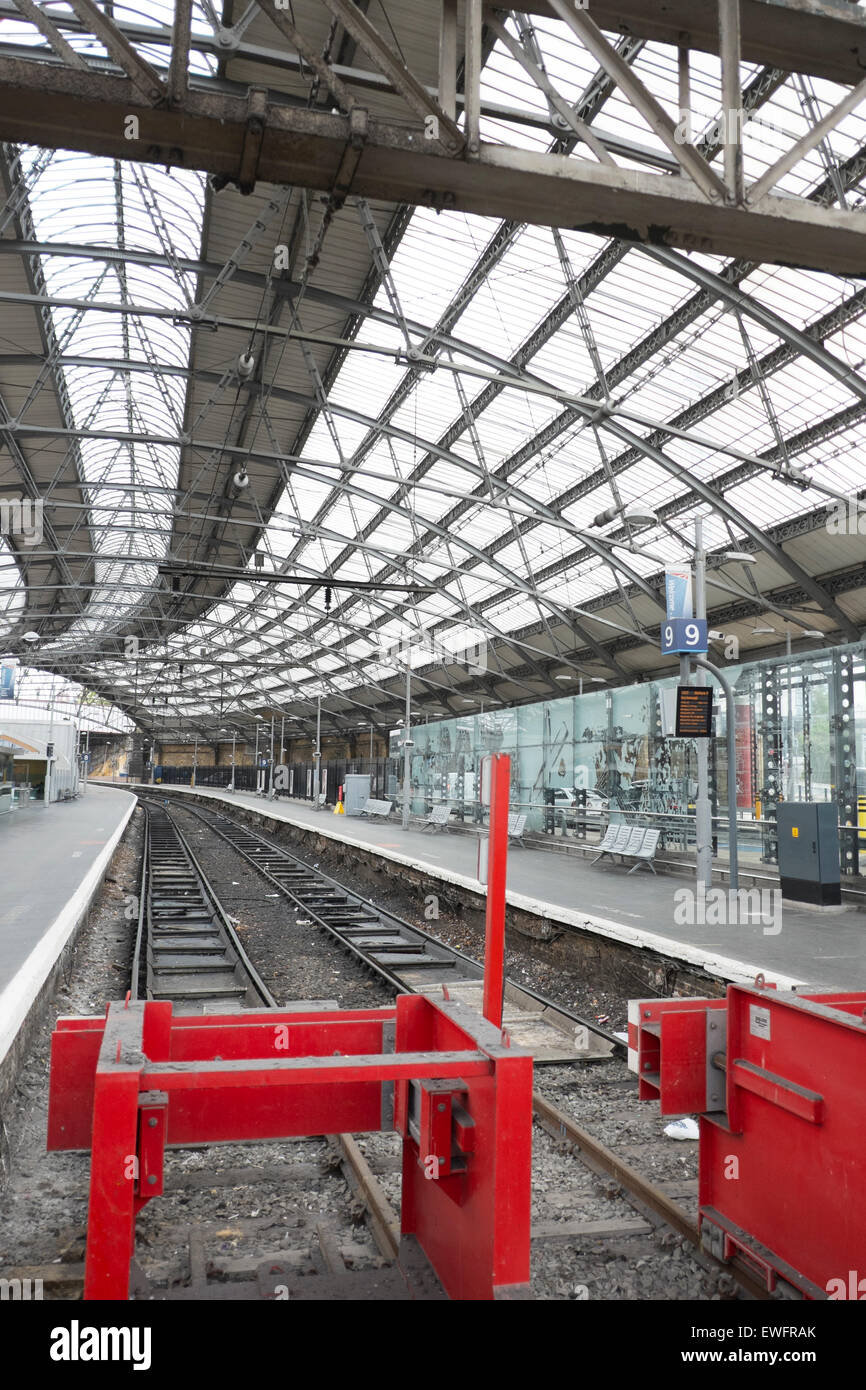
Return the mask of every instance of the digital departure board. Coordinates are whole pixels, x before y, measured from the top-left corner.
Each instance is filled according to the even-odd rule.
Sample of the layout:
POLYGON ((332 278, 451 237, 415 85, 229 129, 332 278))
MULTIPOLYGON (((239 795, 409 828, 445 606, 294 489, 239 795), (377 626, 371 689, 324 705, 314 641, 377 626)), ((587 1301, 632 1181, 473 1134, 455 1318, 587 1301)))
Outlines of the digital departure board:
POLYGON ((713 693, 712 689, 704 687, 681 687, 677 689, 676 723, 676 737, 707 738, 712 735, 713 693))

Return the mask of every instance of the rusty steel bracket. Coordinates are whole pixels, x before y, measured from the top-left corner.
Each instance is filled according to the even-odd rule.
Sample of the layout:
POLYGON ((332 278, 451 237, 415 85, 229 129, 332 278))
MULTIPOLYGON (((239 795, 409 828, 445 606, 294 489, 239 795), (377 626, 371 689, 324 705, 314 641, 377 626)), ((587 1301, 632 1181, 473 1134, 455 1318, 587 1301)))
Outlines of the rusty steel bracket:
POLYGON ((256 184, 259 160, 267 122, 267 92, 265 88, 254 87, 249 90, 247 102, 247 114, 237 178, 238 188, 243 195, 251 194, 256 184))

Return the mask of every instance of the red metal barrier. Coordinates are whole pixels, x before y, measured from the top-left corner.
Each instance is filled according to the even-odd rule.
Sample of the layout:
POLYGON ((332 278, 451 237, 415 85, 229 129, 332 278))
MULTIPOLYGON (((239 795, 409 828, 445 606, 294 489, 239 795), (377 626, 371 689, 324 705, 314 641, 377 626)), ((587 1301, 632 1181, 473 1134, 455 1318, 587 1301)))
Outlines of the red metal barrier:
POLYGON ((497 1027, 501 1027, 503 1009, 506 891, 510 781, 510 756, 496 753, 491 758, 490 810, 489 817, 489 844, 485 936, 485 962, 483 1000, 483 1015, 497 1027))
POLYGON ((467 1006, 418 996, 400 996, 395 1008, 329 1013, 310 1009, 284 1012, 173 1016, 171 1003, 110 1004, 105 1019, 60 1019, 52 1038, 48 1149, 92 1149, 85 1279, 85 1299, 127 1299, 137 1211, 162 1190, 164 1146, 396 1129, 403 1137, 402 1231, 417 1236, 447 1293, 454 1299, 492 1299, 501 1289, 526 1286, 529 1277, 532 1056, 502 1043, 500 1032, 467 1006))
POLYGON ((866 1068, 866 992, 793 994, 765 987, 729 985, 726 1000, 684 999, 632 1001, 629 1012, 630 1066, 639 1073, 641 1099, 659 1098, 662 1114, 700 1113, 699 1217, 703 1245, 721 1260, 739 1252, 754 1266, 771 1290, 781 1277, 809 1298, 848 1297, 852 1270, 866 1289, 866 1099, 862 1081, 866 1068))

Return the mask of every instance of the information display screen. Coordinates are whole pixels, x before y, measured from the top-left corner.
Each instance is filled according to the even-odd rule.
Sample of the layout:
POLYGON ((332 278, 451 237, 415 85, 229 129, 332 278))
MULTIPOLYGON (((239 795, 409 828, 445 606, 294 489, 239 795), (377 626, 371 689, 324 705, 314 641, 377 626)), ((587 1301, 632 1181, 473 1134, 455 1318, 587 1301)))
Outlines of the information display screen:
POLYGON ((712 735, 713 693, 712 689, 703 687, 678 687, 677 692, 676 723, 676 737, 707 738, 712 735))

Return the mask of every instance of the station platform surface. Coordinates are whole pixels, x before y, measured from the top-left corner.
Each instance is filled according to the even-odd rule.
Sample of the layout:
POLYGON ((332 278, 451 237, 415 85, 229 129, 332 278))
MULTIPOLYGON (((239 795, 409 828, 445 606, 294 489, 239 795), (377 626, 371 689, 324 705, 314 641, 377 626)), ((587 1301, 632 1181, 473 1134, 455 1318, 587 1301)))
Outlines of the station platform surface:
POLYGON ((86 912, 102 880, 116 846, 136 805, 136 797, 127 790, 110 787, 90 788, 78 799, 50 804, 35 801, 0 818, 0 1066, 59 955, 86 912))
MULTIPOLYGON (((866 913, 850 906, 824 911, 765 900, 768 920, 749 920, 723 925, 701 924, 700 902, 694 902, 693 921, 681 920, 689 911, 681 892, 694 890, 694 880, 682 875, 653 875, 645 866, 628 875, 629 866, 607 860, 595 864, 528 845, 509 849, 506 899, 512 906, 629 944, 658 951, 732 981, 751 981, 759 971, 783 988, 804 984, 866 989, 866 913)), ((166 793, 195 796, 231 807, 242 805, 264 815, 340 841, 357 844, 394 861, 425 868, 431 875, 478 892, 476 835, 423 831, 415 825, 404 832, 399 822, 333 815, 332 808, 316 812, 309 803, 266 798, 250 793, 168 785, 166 793)), ((143 794, 159 796, 161 786, 135 788, 143 794)))

